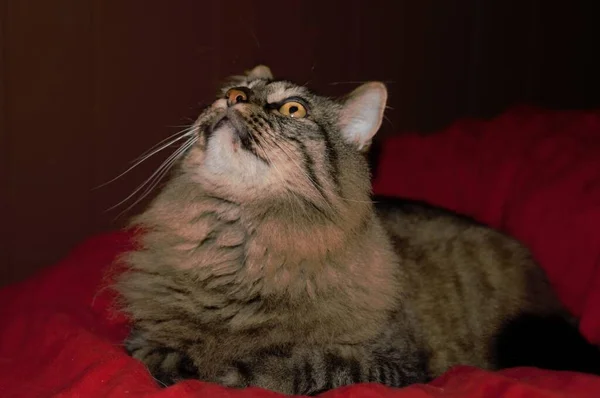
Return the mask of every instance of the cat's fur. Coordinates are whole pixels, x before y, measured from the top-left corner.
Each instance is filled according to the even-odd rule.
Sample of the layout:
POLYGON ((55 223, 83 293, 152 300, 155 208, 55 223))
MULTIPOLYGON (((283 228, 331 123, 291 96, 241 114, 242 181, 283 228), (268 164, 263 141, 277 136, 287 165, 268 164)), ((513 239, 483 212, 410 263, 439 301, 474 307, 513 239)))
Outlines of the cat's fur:
MULTIPOLYGON (((260 66, 231 83, 197 121, 197 142, 187 151, 176 172, 147 210, 133 221, 142 231, 137 249, 123 258, 129 267, 116 284, 134 326, 126 345, 131 354, 145 363, 154 377, 167 385, 183 378, 197 378, 237 387, 255 385, 286 393, 312 394, 349 383, 373 381, 396 387, 430 380, 457 363, 493 369, 519 359, 509 351, 512 343, 500 336, 520 335, 516 319, 556 319, 574 333, 582 351, 591 349, 571 325, 542 272, 525 248, 507 236, 460 216, 416 202, 371 199, 369 172, 363 152, 380 126, 387 95, 381 83, 366 83, 340 102, 317 96, 303 87, 273 79, 268 68, 260 66), (277 108, 290 98, 308 106, 307 118, 294 118, 280 114, 277 108), (248 95, 247 100, 229 104, 224 93, 235 86, 248 95)), ((523 341, 516 355, 526 354, 529 341, 523 341)))

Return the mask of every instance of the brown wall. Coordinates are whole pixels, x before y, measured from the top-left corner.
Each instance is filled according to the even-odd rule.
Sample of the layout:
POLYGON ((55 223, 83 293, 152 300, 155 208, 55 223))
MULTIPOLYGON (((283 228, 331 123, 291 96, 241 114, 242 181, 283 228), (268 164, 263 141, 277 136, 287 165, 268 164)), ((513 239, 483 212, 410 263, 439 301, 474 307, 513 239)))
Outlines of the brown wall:
POLYGON ((120 226, 123 218, 114 220, 121 209, 107 213, 103 211, 124 198, 155 169, 164 156, 153 159, 121 179, 101 189, 92 189, 124 171, 132 159, 191 120, 212 97, 220 79, 259 63, 268 63, 276 73, 310 85, 331 96, 343 93, 356 86, 352 82, 374 79, 387 81, 391 94, 389 118, 384 134, 407 129, 431 130, 445 125, 457 117, 467 115, 491 116, 512 103, 526 101, 553 107, 586 107, 598 105, 599 84, 597 69, 598 29, 592 26, 593 9, 584 2, 549 6, 540 1, 496 1, 326 0, 314 1, 86 0, 0 0, 0 284, 16 280, 42 266, 53 263, 88 235, 120 226))

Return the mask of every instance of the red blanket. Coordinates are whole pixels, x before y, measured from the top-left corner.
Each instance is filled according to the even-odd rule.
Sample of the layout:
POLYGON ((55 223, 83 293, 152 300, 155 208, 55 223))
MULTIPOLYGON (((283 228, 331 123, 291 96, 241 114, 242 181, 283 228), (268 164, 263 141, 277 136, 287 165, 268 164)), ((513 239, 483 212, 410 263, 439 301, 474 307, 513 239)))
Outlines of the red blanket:
MULTIPOLYGON (((388 140, 384 145, 378 176, 374 182, 375 192, 421 199, 468 214, 511 233, 526 243, 547 271, 560 296, 568 307, 581 318, 581 329, 590 340, 600 344, 600 112, 549 112, 523 108, 513 110, 491 121, 460 121, 441 133, 425 137, 409 134, 388 140)), ((160 389, 141 364, 126 355, 120 343, 129 330, 126 320, 111 310, 112 295, 103 276, 116 255, 129 247, 129 236, 124 233, 113 233, 92 238, 74 250, 66 259, 29 280, 0 291, 0 397, 176 397, 208 396, 215 397, 234 397, 279 396, 259 389, 231 390, 198 381, 187 381, 166 389, 160 389)), ((513 369, 495 373, 459 366, 428 385, 417 385, 398 390, 372 385, 350 386, 326 393, 324 397, 392 397, 405 398, 428 397, 600 397, 600 377, 567 372, 552 372, 528 368, 513 369)))

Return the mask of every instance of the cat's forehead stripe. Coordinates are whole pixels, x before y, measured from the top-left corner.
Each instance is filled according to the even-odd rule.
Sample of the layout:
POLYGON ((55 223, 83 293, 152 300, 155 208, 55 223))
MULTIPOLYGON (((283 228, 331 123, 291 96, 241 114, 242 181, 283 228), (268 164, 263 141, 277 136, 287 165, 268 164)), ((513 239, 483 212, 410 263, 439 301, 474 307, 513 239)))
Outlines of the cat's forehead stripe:
POLYGON ((307 90, 303 87, 297 86, 285 81, 276 81, 268 83, 266 87, 268 91, 267 98, 267 103, 276 103, 284 100, 287 98, 294 96, 304 96, 307 94, 307 90))
POLYGON ((264 84, 268 82, 268 80, 264 79, 257 79, 250 81, 247 85, 249 88, 253 88, 260 84, 264 84))

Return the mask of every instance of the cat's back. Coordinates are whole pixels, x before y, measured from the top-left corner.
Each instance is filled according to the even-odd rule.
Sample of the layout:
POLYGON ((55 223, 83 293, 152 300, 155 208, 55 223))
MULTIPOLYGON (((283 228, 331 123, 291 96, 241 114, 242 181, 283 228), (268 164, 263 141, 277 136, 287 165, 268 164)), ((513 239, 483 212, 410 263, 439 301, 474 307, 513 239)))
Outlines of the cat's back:
POLYGON ((390 236, 398 253, 403 260, 413 259, 417 260, 438 254, 441 266, 467 271, 474 271, 466 264, 474 260, 479 264, 478 268, 487 267, 502 267, 505 272, 511 268, 521 269, 535 267, 528 249, 515 239, 472 218, 422 201, 402 198, 383 197, 379 196, 374 198, 376 212, 385 229, 390 236), (451 264, 450 260, 457 260, 451 264))
POLYGON ((376 196, 374 200, 375 209, 385 228, 396 237, 404 237, 425 242, 446 239, 450 236, 470 228, 481 229, 488 229, 485 225, 468 216, 453 212, 447 209, 435 206, 424 201, 398 197, 376 196))
POLYGON ((556 310, 559 306, 545 275, 534 261, 528 249, 514 239, 468 217, 419 201, 398 198, 376 197, 374 201, 379 218, 390 236, 400 260, 400 278, 404 292, 409 299, 421 324, 422 335, 431 353, 431 365, 434 373, 441 373, 456 364, 466 364, 487 368, 494 368, 491 343, 495 335, 505 322, 524 312, 536 313, 556 310))

